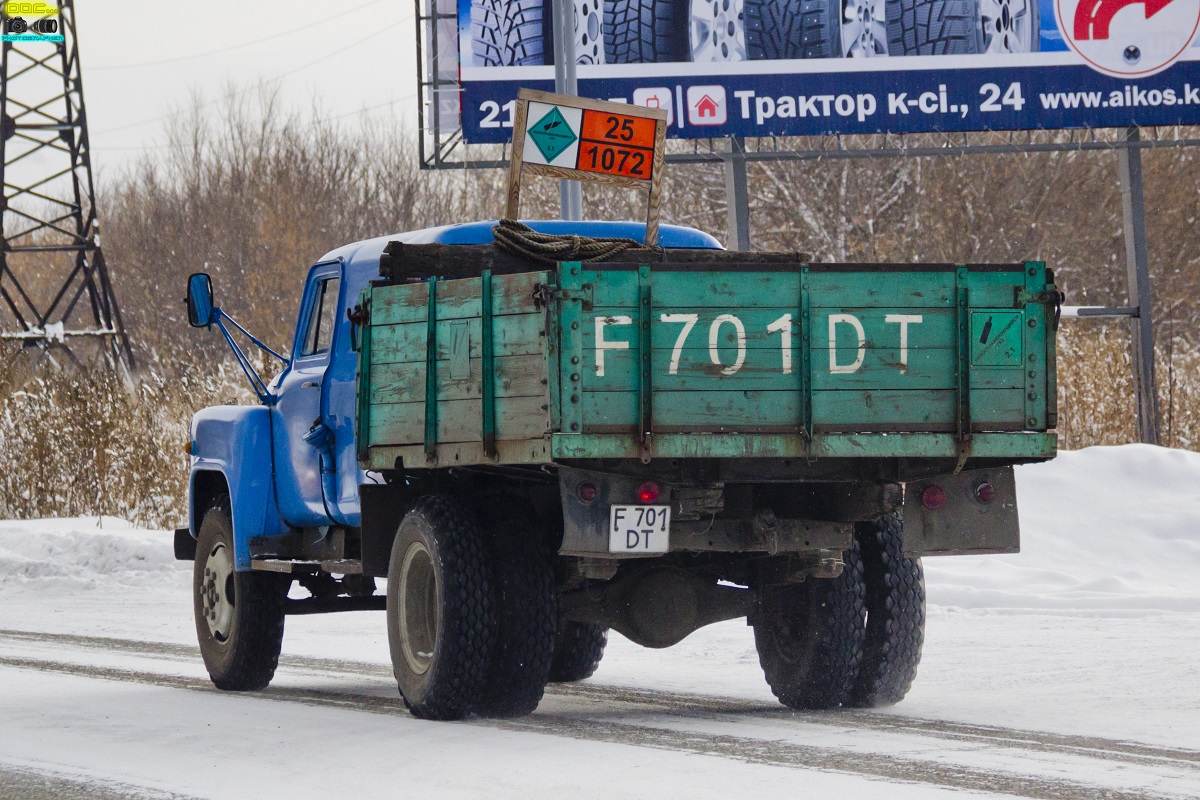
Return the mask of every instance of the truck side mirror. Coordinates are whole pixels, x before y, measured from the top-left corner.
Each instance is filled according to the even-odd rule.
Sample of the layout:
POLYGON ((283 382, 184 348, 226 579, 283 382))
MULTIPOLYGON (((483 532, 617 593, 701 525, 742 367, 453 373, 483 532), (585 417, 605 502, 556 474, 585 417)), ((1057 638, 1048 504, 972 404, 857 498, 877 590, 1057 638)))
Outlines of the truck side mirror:
POLYGON ((213 296, 212 283, 208 273, 196 273, 189 276, 186 301, 189 324, 193 327, 208 327, 213 322, 213 296))

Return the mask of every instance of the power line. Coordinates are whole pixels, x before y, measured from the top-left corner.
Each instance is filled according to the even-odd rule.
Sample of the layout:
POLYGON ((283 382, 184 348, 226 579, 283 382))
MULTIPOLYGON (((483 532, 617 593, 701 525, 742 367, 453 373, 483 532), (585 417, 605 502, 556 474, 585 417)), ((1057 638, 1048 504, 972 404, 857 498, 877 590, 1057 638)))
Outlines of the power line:
MULTIPOLYGON (((403 96, 396 97, 372 106, 328 117, 321 117, 310 120, 310 122, 330 122, 353 116, 364 115, 375 110, 400 103, 417 96, 416 91, 403 96)), ((115 146, 93 145, 92 150, 119 151, 157 151, 170 149, 171 145, 165 143, 161 144, 150 144, 142 146, 115 146)))
MULTIPOLYGON (((117 70, 159 65, 173 63, 211 56, 249 47, 295 34, 322 25, 328 26, 330 22, 326 19, 322 19, 303 26, 274 34, 251 41, 199 53, 157 60, 111 65, 89 66, 88 71, 117 70)), ((381 3, 385 0, 373 0, 359 7, 359 11, 381 3)))
MULTIPOLYGON (((341 48, 293 69, 258 83, 280 81, 303 70, 307 69, 345 52, 402 24, 402 20, 379 29, 341 48)), ((149 124, 163 120, 177 117, 190 110, 196 110, 209 106, 225 98, 217 98, 204 102, 190 109, 183 109, 143 120, 101 130, 95 132, 96 136, 120 131, 149 124)), ((253 89, 254 85, 235 91, 226 97, 230 98, 239 96, 253 89)))

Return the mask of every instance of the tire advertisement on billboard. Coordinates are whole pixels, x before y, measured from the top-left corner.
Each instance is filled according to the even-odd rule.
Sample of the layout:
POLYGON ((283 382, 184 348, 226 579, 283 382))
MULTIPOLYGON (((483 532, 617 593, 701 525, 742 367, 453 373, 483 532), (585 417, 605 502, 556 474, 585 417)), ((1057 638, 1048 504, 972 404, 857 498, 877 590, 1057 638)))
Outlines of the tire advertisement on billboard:
MULTIPOLYGON (((1200 0, 572 0, 579 95, 666 109, 671 138, 701 138, 1111 127, 1200 124, 1200 48, 1196 47, 1200 0)), ((463 135, 469 143, 501 143, 510 137, 518 88, 554 90, 551 0, 457 0, 463 135)))

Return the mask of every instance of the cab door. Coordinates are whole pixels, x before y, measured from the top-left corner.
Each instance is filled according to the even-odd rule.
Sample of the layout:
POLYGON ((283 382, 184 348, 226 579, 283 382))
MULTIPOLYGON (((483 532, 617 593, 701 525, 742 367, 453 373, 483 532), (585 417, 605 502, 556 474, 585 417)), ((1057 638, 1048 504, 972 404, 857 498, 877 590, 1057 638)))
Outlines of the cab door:
POLYGON ((305 441, 304 437, 321 417, 323 385, 333 349, 342 280, 340 262, 317 264, 310 271, 299 315, 291 362, 280 379, 277 392, 278 400, 274 407, 272 431, 275 453, 277 503, 284 519, 294 527, 330 525, 323 495, 318 449, 305 441))

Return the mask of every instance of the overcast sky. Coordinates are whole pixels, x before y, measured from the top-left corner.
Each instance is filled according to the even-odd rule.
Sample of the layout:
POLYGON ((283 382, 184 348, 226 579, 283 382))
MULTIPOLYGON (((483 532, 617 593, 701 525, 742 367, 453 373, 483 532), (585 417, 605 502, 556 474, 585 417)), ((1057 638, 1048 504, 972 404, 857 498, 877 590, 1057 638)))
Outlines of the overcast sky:
POLYGON ((277 80, 285 104, 307 110, 316 99, 327 117, 340 117, 352 125, 358 115, 403 118, 416 131, 416 72, 414 3, 410 0, 366 0, 358 5, 300 0, 259 0, 227 5, 205 2, 163 2, 159 0, 77 0, 78 35, 94 163, 101 176, 114 171, 146 148, 162 147, 169 115, 190 106, 193 92, 214 100, 231 82, 244 89, 264 80, 277 80))

